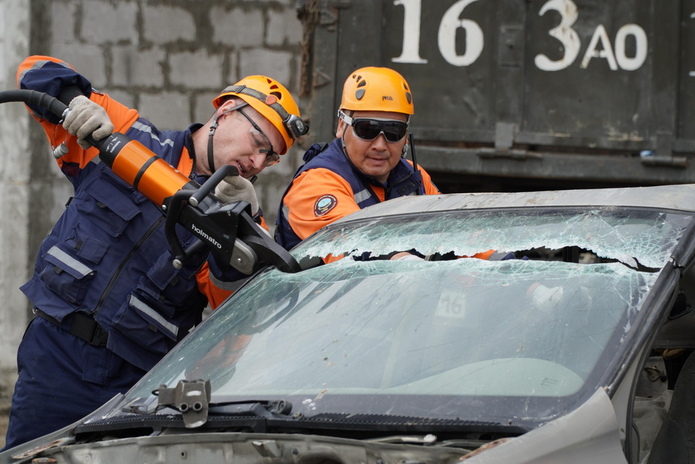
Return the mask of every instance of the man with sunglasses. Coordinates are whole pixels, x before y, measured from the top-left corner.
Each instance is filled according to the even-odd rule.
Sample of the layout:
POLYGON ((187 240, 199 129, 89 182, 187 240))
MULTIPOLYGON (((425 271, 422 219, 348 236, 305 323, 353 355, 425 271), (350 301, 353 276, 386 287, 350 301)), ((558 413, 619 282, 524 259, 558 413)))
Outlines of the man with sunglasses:
POLYGON ((428 174, 421 168, 415 169, 410 161, 405 159, 409 121, 414 109, 410 87, 400 74, 390 68, 366 67, 354 71, 344 83, 335 140, 329 144, 314 144, 304 155, 305 164, 297 171, 281 202, 277 217, 275 236, 276 241, 289 250, 302 240, 326 225, 353 212, 373 204, 401 196, 440 193, 428 174))
MULTIPOLYGON (((173 255, 165 236, 163 211, 115 175, 100 159, 85 138, 100 140, 116 130, 136 141, 201 185, 221 165, 235 165, 240 175, 228 177, 217 189, 218 197, 229 202, 243 200, 251 204, 257 222, 263 222, 250 178, 278 160, 306 130, 297 105, 289 91, 274 79, 264 76, 249 76, 222 91, 213 101, 215 112, 205 124, 193 124, 183 131, 160 130, 134 110, 93 89, 91 83, 67 63, 53 57, 33 56, 21 63, 17 76, 19 87, 47 93, 69 105, 70 112, 61 120, 40 107, 30 107, 33 116, 41 123, 52 147, 56 149, 58 167, 73 185, 74 193, 57 223, 40 248, 33 277, 21 288, 33 305, 36 316, 28 326, 18 351, 18 378, 14 392, 5 448, 10 448, 70 424, 96 409, 116 394, 124 392, 197 324, 207 303, 214 308, 231 293, 221 283, 243 277, 233 271, 224 271, 205 250, 197 253, 179 269, 172 266, 173 255)), ((196 239, 192 234, 179 229, 178 236, 186 250, 196 239)))

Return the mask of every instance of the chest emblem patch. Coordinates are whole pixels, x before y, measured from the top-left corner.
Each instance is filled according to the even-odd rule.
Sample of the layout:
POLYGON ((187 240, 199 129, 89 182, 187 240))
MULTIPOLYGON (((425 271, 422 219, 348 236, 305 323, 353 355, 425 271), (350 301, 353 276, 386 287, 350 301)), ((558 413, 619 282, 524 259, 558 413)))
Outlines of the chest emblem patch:
POLYGON ((326 214, 330 211, 337 205, 337 201, 336 197, 330 194, 325 194, 327 195, 323 195, 316 200, 314 207, 314 212, 317 217, 322 216, 326 214))

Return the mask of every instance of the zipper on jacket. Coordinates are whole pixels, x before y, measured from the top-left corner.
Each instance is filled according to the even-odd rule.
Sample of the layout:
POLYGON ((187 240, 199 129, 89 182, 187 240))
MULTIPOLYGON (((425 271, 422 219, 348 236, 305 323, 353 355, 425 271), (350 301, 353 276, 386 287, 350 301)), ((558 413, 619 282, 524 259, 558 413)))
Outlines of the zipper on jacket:
POLYGON ((122 271, 125 266, 139 250, 142 246, 153 234, 165 219, 162 215, 149 229, 135 245, 128 254, 121 262, 115 272, 112 276, 107 286, 100 297, 100 298, 92 313, 95 319, 105 301, 108 297, 113 287, 120 276, 122 271))

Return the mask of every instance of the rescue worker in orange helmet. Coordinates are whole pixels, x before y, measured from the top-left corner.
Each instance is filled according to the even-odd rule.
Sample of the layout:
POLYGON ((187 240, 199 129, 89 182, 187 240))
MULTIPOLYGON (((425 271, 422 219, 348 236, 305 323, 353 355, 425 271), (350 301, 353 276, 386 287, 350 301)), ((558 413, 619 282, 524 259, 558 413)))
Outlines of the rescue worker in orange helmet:
MULTIPOLYGON (((179 269, 172 267, 173 254, 165 237, 163 211, 115 175, 100 159, 85 138, 103 139, 115 130, 140 143, 200 185, 221 165, 234 165, 241 175, 231 176, 217 186, 216 195, 223 201, 247 200, 258 223, 264 223, 250 178, 277 161, 306 130, 296 103, 288 90, 274 79, 264 76, 250 76, 225 89, 214 101, 215 112, 205 124, 193 124, 183 131, 160 130, 138 113, 93 88, 90 82, 67 63, 48 56, 30 56, 20 65, 17 76, 18 86, 46 93, 69 104, 70 111, 63 121, 39 107, 30 107, 32 114, 42 125, 52 147, 65 144, 67 151, 57 163, 76 191, 52 231, 40 247, 33 277, 21 288, 34 307, 35 318, 29 324, 18 351, 18 379, 15 386, 6 441, 7 449, 58 429, 80 419, 116 395, 125 392, 200 321, 206 304, 216 308, 230 293, 222 283, 245 277, 233 271, 224 271, 207 251, 198 252, 179 269)), ((196 238, 182 230, 178 234, 184 248, 188 248, 196 238)))
POLYGON ((314 144, 304 155, 305 164, 298 170, 282 199, 277 216, 275 238, 287 250, 326 225, 367 206, 401 196, 440 193, 427 172, 420 167, 416 171, 411 161, 405 159, 410 118, 414 113, 412 92, 406 80, 395 70, 382 67, 366 67, 353 71, 345 81, 338 116, 336 139, 329 144, 314 144))

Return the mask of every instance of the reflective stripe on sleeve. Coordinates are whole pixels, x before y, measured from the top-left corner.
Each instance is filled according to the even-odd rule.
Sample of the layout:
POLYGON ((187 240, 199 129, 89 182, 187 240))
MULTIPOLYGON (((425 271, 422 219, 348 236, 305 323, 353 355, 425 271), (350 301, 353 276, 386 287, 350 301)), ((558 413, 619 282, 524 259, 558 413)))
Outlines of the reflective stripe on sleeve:
POLYGON ((174 145, 174 141, 170 139, 167 139, 163 141, 159 139, 156 135, 152 133, 152 128, 149 126, 138 121, 137 121, 130 127, 144 133, 147 133, 152 139, 156 141, 163 146, 167 145, 173 147, 174 145))
POLYGON ((363 189, 363 190, 354 194, 354 198, 355 202, 359 204, 360 203, 366 200, 371 197, 371 194, 368 189, 363 189))

